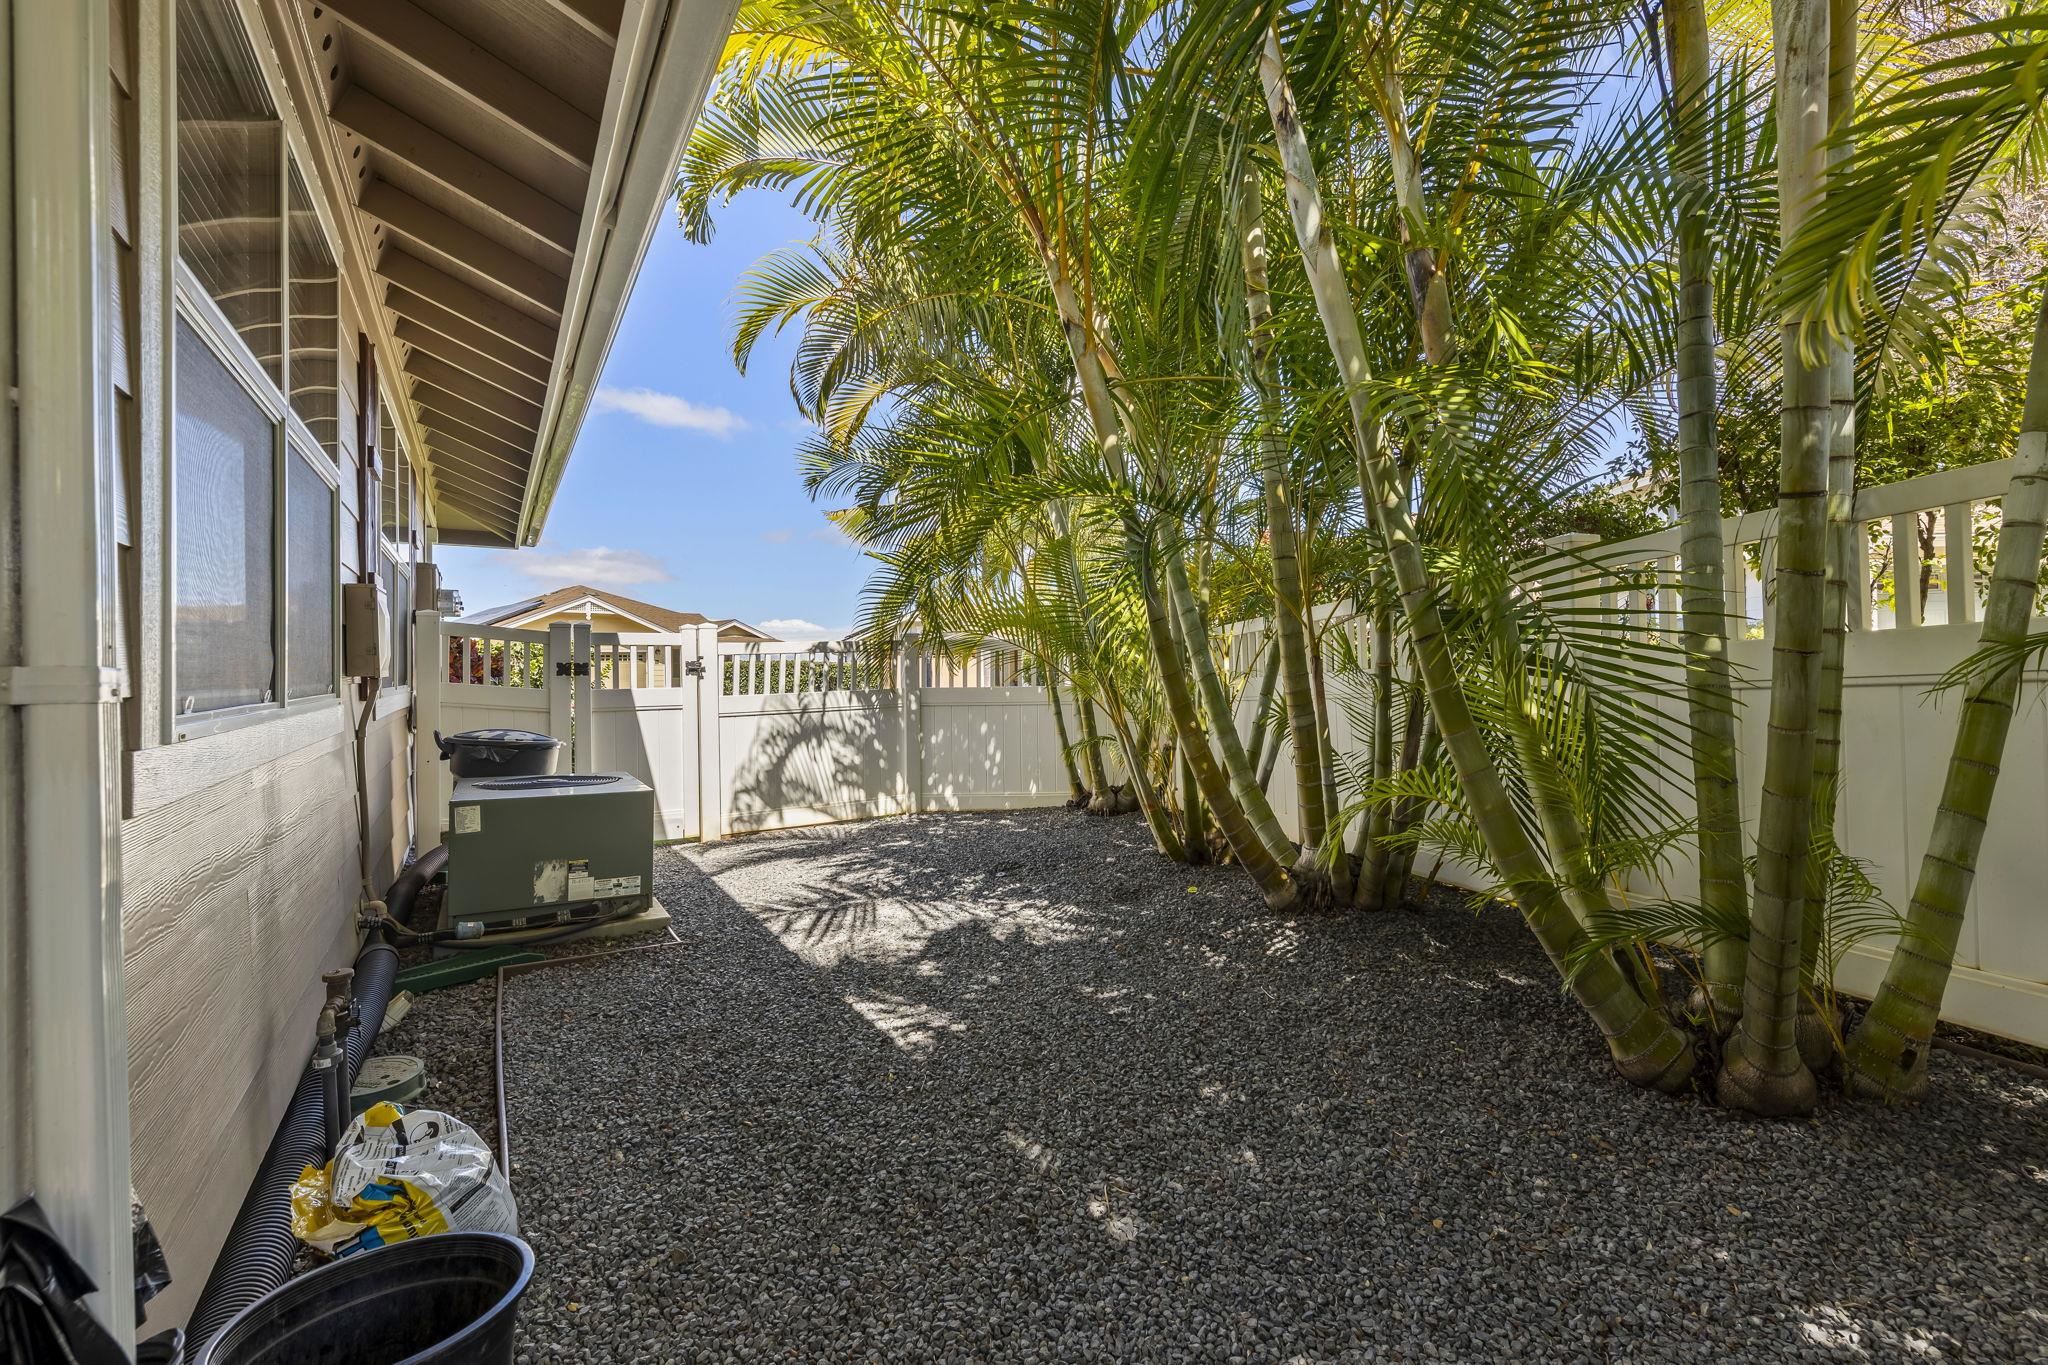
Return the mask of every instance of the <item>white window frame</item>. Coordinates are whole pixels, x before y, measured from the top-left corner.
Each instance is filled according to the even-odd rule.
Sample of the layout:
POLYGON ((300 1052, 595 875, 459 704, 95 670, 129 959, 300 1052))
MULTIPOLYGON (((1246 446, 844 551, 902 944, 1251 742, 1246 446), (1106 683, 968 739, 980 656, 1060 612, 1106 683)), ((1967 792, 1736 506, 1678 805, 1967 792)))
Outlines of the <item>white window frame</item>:
MULTIPOLYGON (((373 515, 379 552, 375 569, 376 582, 383 585, 383 560, 387 557, 399 566, 410 590, 416 581, 420 559, 417 513, 412 517, 412 529, 404 540, 394 540, 385 534, 382 513, 382 483, 384 470, 396 471, 399 460, 405 463, 409 476, 405 483, 417 495, 418 470, 412 466, 409 446, 397 421, 390 422, 396 449, 385 449, 381 428, 377 435, 380 466, 373 515)), ((387 686, 380 683, 374 718, 379 720, 411 704, 417 667, 416 648, 408 652, 408 677, 402 681, 394 680, 387 686)), ((394 629, 412 630, 412 603, 389 602, 394 629)), ((383 425, 385 412, 401 412, 380 380, 378 387, 379 426, 383 425)), ((403 521, 405 513, 394 504, 395 514, 403 521)))
POLYGON ((328 680, 326 691, 295 699, 289 697, 289 622, 281 611, 288 598, 286 550, 290 527, 288 490, 282 482, 279 508, 284 512, 278 564, 280 617, 278 625, 284 643, 278 654, 286 708, 310 708, 313 704, 332 702, 341 696, 341 573, 340 564, 342 521, 339 473, 325 451, 302 425, 287 438, 287 459, 296 458, 311 468, 327 488, 327 511, 331 552, 328 578, 330 639, 328 680))
MULTIPOLYGON (((168 400, 161 508, 162 591, 153 607, 159 614, 157 675, 162 681, 154 743, 150 741, 151 718, 143 717, 146 750, 335 707, 341 696, 340 590, 342 570, 340 471, 290 404, 290 182, 297 167, 336 268, 338 297, 346 291, 344 261, 333 216, 309 168, 315 164, 297 109, 251 0, 226 0, 250 40, 280 132, 277 185, 280 355, 278 379, 274 383, 180 253, 180 226, 176 200, 179 170, 176 117, 167 118, 164 153, 166 260, 172 280, 172 308, 165 339, 172 379, 168 400), (176 677, 176 481, 178 474, 174 328, 179 317, 189 323, 273 422, 273 670, 271 700, 188 715, 180 714, 176 677), (333 540, 333 682, 331 692, 294 701, 287 700, 284 539, 286 524, 285 460, 309 451, 318 457, 307 459, 329 488, 333 540)), ((174 109, 178 75, 175 54, 164 55, 166 86, 174 109)), ((337 364, 337 394, 346 381, 337 364)))
MULTIPOLYGON (((166 742, 175 744, 279 718, 332 707, 339 697, 339 623, 340 543, 339 472, 258 361, 185 261, 176 259, 175 317, 185 321, 263 412, 272 425, 271 569, 273 669, 269 700, 190 714, 180 712, 177 686, 177 483, 181 466, 175 440, 176 384, 174 346, 171 439, 164 504, 166 561, 162 640, 164 676, 171 682, 164 703, 166 742), (334 672, 329 693, 293 700, 286 699, 289 643, 286 610, 287 459, 304 459, 327 484, 333 547, 334 672)), ((285 382, 289 382, 289 346, 280 369, 285 382)))

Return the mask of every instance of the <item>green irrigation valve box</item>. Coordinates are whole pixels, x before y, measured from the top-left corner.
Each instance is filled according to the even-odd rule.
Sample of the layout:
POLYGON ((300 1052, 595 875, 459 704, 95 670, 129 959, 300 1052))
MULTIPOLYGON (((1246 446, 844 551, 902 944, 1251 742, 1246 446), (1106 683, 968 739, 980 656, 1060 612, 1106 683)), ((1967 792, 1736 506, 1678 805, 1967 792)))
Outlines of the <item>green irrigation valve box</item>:
POLYGON ((575 919, 637 912, 652 901, 654 794, 644 783, 627 772, 462 779, 455 783, 449 809, 447 888, 443 914, 449 925, 476 920, 490 930, 542 927, 575 919))

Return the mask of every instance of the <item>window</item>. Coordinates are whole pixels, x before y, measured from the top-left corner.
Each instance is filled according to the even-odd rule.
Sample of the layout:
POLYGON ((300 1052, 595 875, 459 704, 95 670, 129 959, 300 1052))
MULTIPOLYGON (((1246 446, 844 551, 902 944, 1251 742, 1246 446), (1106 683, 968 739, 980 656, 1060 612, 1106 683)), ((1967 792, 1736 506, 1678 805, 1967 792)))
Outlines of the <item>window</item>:
POLYGON ((174 463, 175 653, 176 711, 186 715, 272 700, 275 674, 274 621, 272 592, 274 467, 278 439, 276 422, 182 316, 176 323, 174 463))
POLYGON ((290 405, 333 463, 340 463, 338 391, 339 289, 335 259, 295 162, 290 169, 289 284, 290 405))
POLYGON ((415 490, 410 458, 400 458, 397 504, 398 521, 396 539, 401 543, 409 543, 412 537, 415 490))
POLYGON ((179 0, 177 18, 177 79, 179 254, 273 381, 281 379, 283 345, 281 196, 282 132, 253 48, 230 0, 179 0))
MULTIPOLYGON (((301 171, 290 158, 263 68, 233 0, 178 0, 177 82, 180 287, 176 323, 170 543, 175 564, 171 630, 176 715, 191 718, 335 695, 339 565, 337 471, 347 415, 340 391, 340 292, 335 260, 301 171)), ((181 737, 206 727, 180 725, 181 737)))
POLYGON ((335 600, 336 592, 335 493, 305 457, 295 452, 287 459, 286 582, 287 652, 287 700, 331 694, 335 688, 335 600))
POLYGON ((389 415, 389 404, 379 403, 384 412, 380 425, 379 448, 380 478, 380 528, 385 540, 396 541, 400 539, 400 514, 399 507, 401 470, 406 462, 395 426, 389 415))
POLYGON ((409 565, 402 560, 386 556, 383 563, 382 589, 387 602, 392 635, 389 642, 387 671, 384 680, 389 685, 404 686, 409 680, 409 643, 412 606, 409 565))

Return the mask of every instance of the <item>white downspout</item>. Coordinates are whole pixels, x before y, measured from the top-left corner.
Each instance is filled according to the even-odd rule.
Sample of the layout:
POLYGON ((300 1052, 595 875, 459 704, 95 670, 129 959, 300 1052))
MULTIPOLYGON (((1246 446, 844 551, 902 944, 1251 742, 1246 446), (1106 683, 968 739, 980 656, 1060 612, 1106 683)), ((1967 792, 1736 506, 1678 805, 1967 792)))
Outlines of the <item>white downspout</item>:
POLYGON ((16 1164, 58 1233, 99 1287, 91 1305, 125 1346, 134 1340, 129 1099, 119 868, 121 731, 117 696, 112 462, 115 458, 107 300, 112 242, 103 188, 112 170, 108 140, 108 7, 65 0, 14 0, 8 5, 13 164, 11 257, 34 268, 14 271, 18 447, 13 492, 19 527, 16 628, 0 694, 18 725, 19 749, 5 758, 3 802, 21 814, 19 856, 1 893, 11 953, 25 966, 26 1011, 7 1017, 15 1093, 6 1098, 27 1110, 16 1164))

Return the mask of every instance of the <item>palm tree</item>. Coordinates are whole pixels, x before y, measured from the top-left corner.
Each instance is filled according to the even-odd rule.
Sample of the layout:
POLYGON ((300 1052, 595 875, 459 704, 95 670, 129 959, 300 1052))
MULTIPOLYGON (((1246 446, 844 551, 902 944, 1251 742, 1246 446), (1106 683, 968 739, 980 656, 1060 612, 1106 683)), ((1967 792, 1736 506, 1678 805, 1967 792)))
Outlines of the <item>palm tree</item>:
MULTIPOLYGON (((955 287, 1000 297, 1003 324, 1022 327, 1022 307, 1050 316, 1066 353, 1066 373, 1093 442, 1092 514, 1113 514, 1121 523, 1118 552, 1134 580, 1163 709, 1219 829, 1272 904, 1292 903, 1294 855, 1230 720, 1230 698, 1206 645, 1211 629, 1188 583, 1182 530, 1158 519, 1177 496, 1167 472, 1183 452, 1153 428, 1120 359, 1121 344, 1153 345, 1142 300, 1128 305, 1102 263, 1120 252, 1116 110, 1134 95, 1123 54, 1140 39, 1151 11, 1105 3, 1045 7, 1027 21, 934 8, 909 0, 871 6, 843 0, 763 0, 744 9, 722 99, 696 137, 682 172, 681 209, 698 225, 711 199, 751 184, 802 184, 807 195, 835 194, 829 213, 849 249, 896 258, 876 274, 912 280, 895 323, 916 329, 911 348, 967 353, 990 344, 989 318, 962 304, 955 287), (947 224, 966 202, 984 205, 997 216, 968 236, 947 224), (908 221, 921 225, 913 242, 899 230, 908 221)), ((905 378, 862 373, 858 334, 843 350, 855 363, 812 396, 815 403, 855 400, 854 419, 827 431, 844 448, 880 393, 898 392, 905 378)), ((815 292, 786 291, 766 313, 782 320, 815 306, 815 292)))
MULTIPOLYGON (((1670 60, 1668 108, 1609 106, 1596 70, 1643 35, 1638 6, 1604 3, 1262 7, 1057 0, 983 9, 908 0, 748 0, 716 95, 678 176, 684 221, 705 232, 714 200, 754 185, 789 188, 820 222, 819 240, 767 257, 742 291, 737 356, 773 327, 802 325, 792 388, 820 429, 803 453, 815 493, 845 501, 842 523, 875 556, 866 623, 958 642, 1012 640, 1073 697, 1078 740, 1057 710, 1071 786, 1103 812, 1133 803, 1170 856, 1206 857, 1213 830, 1269 902, 1390 903, 1422 846, 1482 868, 1522 914, 1631 1081, 1674 1091, 1689 1086, 1695 1050, 1610 889, 1622 870, 1657 866, 1677 839, 1698 839, 1708 1012, 1738 1026, 1722 1057, 1720 1099, 1762 1113, 1800 1113, 1814 1093, 1800 1045, 1829 877, 1842 592, 1857 376, 1940 325, 1924 251, 1901 271, 1878 253, 1965 215, 1951 181, 1979 184, 2025 135, 2035 104, 2022 19, 1964 34, 1965 64, 1887 62, 1900 81, 1850 121, 1857 14, 1845 0, 1779 0, 1774 18, 1775 131, 1740 62, 1710 40, 1703 0, 1669 0, 1660 21, 1670 60), (1746 349, 1775 324, 1787 404, 1772 627, 1772 718, 1753 888, 1742 872, 1715 441, 1717 332, 1746 349), (1593 560, 1544 550, 1528 528, 1597 470, 1616 414, 1658 425, 1674 375, 1685 545, 1683 641, 1618 631, 1593 560), (1355 693, 1368 753, 1354 766, 1330 750, 1331 697, 1355 693), (1301 823, 1298 849, 1266 794, 1285 726, 1301 823), (1238 677, 1223 622, 1270 617, 1267 645, 1238 677), (1690 760, 1699 822, 1681 821, 1659 788, 1660 772, 1690 760), (1274 251, 1267 226, 1283 202, 1293 247, 1274 251)), ((1903 1094, 1933 1021, 1905 1006, 1940 990, 1962 901, 1950 865, 1970 865, 1995 763, 2026 614, 2018 586, 1996 590, 1935 845, 1945 857, 1852 1055, 1852 1085, 1903 1094)), ((2039 412, 2032 406, 2005 527, 2017 585, 2036 494, 2039 412)))
MULTIPOLYGON (((1708 203, 1708 120, 1713 110, 1710 37, 1704 0, 1665 0, 1663 14, 1671 83, 1671 164, 1679 195, 1677 218, 1678 307, 1675 361, 1677 387, 1683 619, 1701 899, 1711 915, 1742 920, 1748 914, 1738 781, 1735 701, 1728 658, 1714 320, 1714 252, 1708 203)), ((1745 948, 1741 939, 1722 938, 1705 953, 1703 1009, 1719 1023, 1733 1021, 1741 999, 1745 948)))
MULTIPOLYGON (((1932 57, 1896 80, 1840 138, 1845 147, 1826 210, 1793 245, 1787 263, 1785 293, 1837 335, 1877 331, 1872 350, 1919 323, 1912 293, 1941 265, 1968 269, 1974 258, 1942 249, 1956 222, 2032 171, 2048 129, 2040 73, 2048 64, 2048 16, 2017 15, 1934 34, 1922 47, 1932 57)), ((1955 953, 2026 660, 2039 643, 2026 635, 2040 583, 2044 516, 2048 516, 2048 308, 2037 314, 2025 399, 1977 651, 1948 680, 1963 693, 1951 758, 1906 919, 1878 996, 1849 1041, 1844 1064, 1846 1087, 1855 1094, 1888 1100, 1924 1094, 1928 1053, 1955 953)))
POLYGON ((1297 797, 1303 848, 1294 870, 1297 881, 1311 875, 1325 838, 1328 817, 1325 802, 1325 721, 1315 701, 1307 640, 1309 605, 1301 562, 1295 498, 1289 472, 1290 449, 1285 438, 1273 332, 1273 310, 1268 284, 1265 197, 1260 177, 1248 159, 1238 185, 1237 206, 1250 378, 1258 400, 1260 471, 1272 570, 1272 636, 1290 733, 1294 736, 1297 797))
MULTIPOLYGON (((1267 27, 1257 62, 1287 183, 1288 204, 1319 316, 1347 393, 1362 489, 1388 556, 1419 667, 1444 745, 1491 858, 1546 952, 1562 972, 1584 936, 1537 849, 1524 830, 1461 686, 1432 576, 1417 539, 1405 488, 1397 475, 1384 432, 1363 394, 1371 374, 1360 326, 1322 201, 1319 179, 1289 77, 1277 30, 1267 27)), ((1686 1037, 1648 1004, 1612 962, 1591 961, 1570 977, 1570 988, 1601 1028, 1619 1071, 1637 1084, 1677 1090, 1689 1082, 1694 1055, 1686 1037)))
MULTIPOLYGON (((1769 717, 1742 1015, 1724 1053, 1719 1085, 1724 1103, 1774 1116, 1809 1112, 1817 1100, 1816 1082, 1796 1043, 1804 906, 1811 840, 1826 561, 1828 469, 1832 407, 1831 368, 1795 312, 1780 324, 1783 398, 1769 717)), ((1773 0, 1781 238, 1789 241, 1820 204, 1826 179, 1830 45, 1828 0, 1773 0)))

